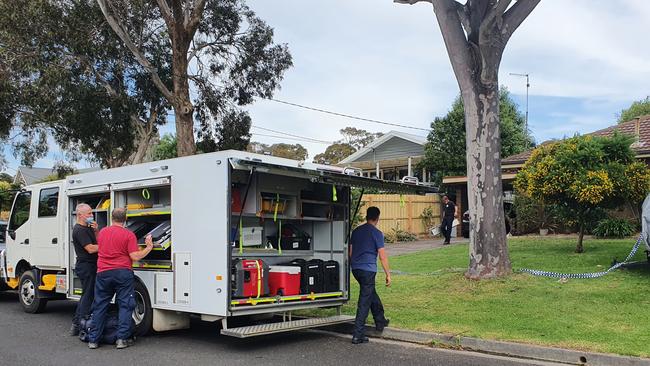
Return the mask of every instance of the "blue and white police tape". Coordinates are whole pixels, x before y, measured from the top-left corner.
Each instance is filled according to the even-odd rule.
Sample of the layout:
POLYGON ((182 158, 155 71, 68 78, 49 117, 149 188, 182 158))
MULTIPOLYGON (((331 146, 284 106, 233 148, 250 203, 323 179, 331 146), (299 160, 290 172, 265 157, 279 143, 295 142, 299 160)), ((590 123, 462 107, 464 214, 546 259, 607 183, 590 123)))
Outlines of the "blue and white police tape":
POLYGON ((639 236, 639 237, 636 243, 629 254, 626 259, 622 262, 617 263, 605 271, 601 272, 585 273, 562 273, 529 269, 523 268, 518 271, 538 276, 557 278, 576 279, 596 278, 601 277, 618 268, 629 262, 631 258, 633 258, 640 246, 643 241, 643 234, 639 236))

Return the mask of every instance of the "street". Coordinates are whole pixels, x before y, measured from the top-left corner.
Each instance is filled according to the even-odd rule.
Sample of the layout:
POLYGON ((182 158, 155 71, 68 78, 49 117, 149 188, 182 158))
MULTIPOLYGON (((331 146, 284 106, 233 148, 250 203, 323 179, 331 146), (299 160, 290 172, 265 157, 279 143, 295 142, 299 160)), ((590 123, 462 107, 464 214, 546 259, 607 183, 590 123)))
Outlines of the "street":
POLYGON ((103 345, 97 350, 88 350, 86 344, 67 334, 75 303, 67 301, 51 302, 43 314, 26 314, 22 310, 14 293, 0 293, 0 365, 171 365, 338 365, 449 365, 453 366, 486 365, 514 366, 521 365, 553 365, 549 363, 532 362, 467 352, 453 351, 372 339, 368 344, 352 345, 349 338, 319 331, 303 331, 243 340, 219 335, 218 325, 193 320, 191 329, 158 334, 138 339, 136 345, 124 350, 116 350, 113 346, 103 345))

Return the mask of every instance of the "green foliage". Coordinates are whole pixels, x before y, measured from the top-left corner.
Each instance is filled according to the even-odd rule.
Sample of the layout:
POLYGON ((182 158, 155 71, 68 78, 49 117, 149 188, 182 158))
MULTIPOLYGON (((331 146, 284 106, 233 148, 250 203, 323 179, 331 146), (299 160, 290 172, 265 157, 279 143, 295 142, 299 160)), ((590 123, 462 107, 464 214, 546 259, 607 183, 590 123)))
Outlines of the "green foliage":
POLYGON ((338 131, 343 135, 343 139, 336 141, 331 145, 326 148, 325 152, 318 154, 314 157, 313 162, 327 164, 335 164, 351 155, 360 149, 365 147, 377 138, 382 136, 382 133, 372 133, 365 130, 352 127, 347 127, 338 131))
POLYGON ((328 164, 335 164, 356 152, 356 148, 346 143, 338 142, 328 146, 324 152, 315 156, 313 160, 315 163, 328 164))
POLYGON ((529 197, 522 195, 516 195, 513 205, 513 210, 515 215, 514 224, 514 230, 517 235, 527 234, 536 232, 540 229, 549 229, 555 231, 558 226, 558 216, 557 209, 552 205, 547 205, 529 197))
POLYGON ((169 134, 165 134, 160 140, 158 144, 155 147, 151 158, 155 161, 176 158, 177 156, 177 140, 175 135, 169 134))
POLYGON ((262 143, 256 142, 251 142, 248 146, 246 150, 252 152, 260 154, 268 153, 274 156, 297 160, 306 160, 308 156, 308 152, 306 148, 299 144, 291 144, 281 143, 270 145, 262 143))
POLYGON ((340 142, 347 144, 355 149, 355 151, 360 149, 366 146, 372 142, 377 138, 382 136, 382 133, 372 133, 362 129, 358 129, 354 127, 347 127, 340 130, 341 135, 343 136, 343 140, 340 142))
POLYGON ((634 225, 627 220, 618 218, 610 218, 601 220, 592 232, 596 236, 602 238, 623 238, 629 236, 633 234, 635 230, 634 225))
POLYGON ((15 191, 18 187, 13 186, 11 183, 4 181, 0 181, 0 211, 6 211, 10 210, 14 197, 16 193, 15 191))
POLYGON ((387 243, 405 242, 409 242, 417 240, 417 235, 413 233, 409 232, 398 227, 399 228, 393 228, 388 232, 384 234, 384 241, 387 243))
POLYGON ((427 232, 434 226, 434 220, 435 216, 434 211, 432 206, 427 206, 422 212, 419 217, 422 221, 424 227, 427 232))
POLYGON ((517 175, 514 185, 518 193, 544 203, 557 205, 563 220, 576 220, 580 235, 576 251, 582 252, 582 235, 585 231, 589 222, 600 209, 617 207, 627 202, 637 203, 650 191, 650 171, 645 164, 634 161, 634 155, 630 147, 633 138, 616 133, 610 137, 579 136, 558 142, 543 145, 534 150, 531 156, 517 175))
POLYGON ((644 99, 637 101, 633 102, 631 106, 627 108, 622 110, 619 116, 618 121, 620 123, 630 121, 635 118, 646 115, 650 115, 650 95, 644 99))
MULTIPOLYGON (((425 158, 422 164, 426 169, 435 173, 435 183, 440 184, 444 176, 466 175, 467 170, 466 163, 466 137, 464 117, 464 109, 462 100, 459 95, 452 105, 451 110, 442 118, 436 118, 431 124, 431 131, 428 136, 425 148, 425 158)), ((518 111, 516 103, 512 99, 506 87, 500 87, 500 107, 499 116, 500 120, 501 156, 505 157, 522 152, 533 145, 533 138, 525 129, 525 117, 518 111)))
POLYGON ((361 189, 352 187, 351 190, 351 197, 350 212, 349 216, 352 220, 352 228, 356 227, 361 223, 365 222, 363 213, 363 208, 366 203, 362 200, 360 203, 355 216, 355 209, 358 201, 361 196, 361 189))
POLYGON ((13 182, 14 177, 6 173, 2 172, 1 174, 0 172, 0 182, 14 183, 13 182))
MULTIPOLYGON (((0 3, 0 73, 5 74, 6 90, 11 90, 11 98, 0 97, 0 111, 9 111, 2 116, 3 123, 20 123, 20 134, 12 142, 15 153, 20 155, 23 165, 30 165, 48 152, 48 134, 52 135, 57 143, 76 160, 83 155, 106 166, 119 166, 127 162, 135 150, 134 140, 139 126, 149 123, 156 125, 164 123, 166 105, 148 79, 147 73, 124 47, 105 21, 96 1, 74 1, 19 0, 0 3)), ((169 80, 169 71, 163 66, 171 61, 171 54, 160 47, 148 44, 151 48, 152 63, 156 65, 163 80, 169 80)), ((149 23, 147 16, 134 8, 128 9, 133 12, 133 23, 137 28, 149 23)))

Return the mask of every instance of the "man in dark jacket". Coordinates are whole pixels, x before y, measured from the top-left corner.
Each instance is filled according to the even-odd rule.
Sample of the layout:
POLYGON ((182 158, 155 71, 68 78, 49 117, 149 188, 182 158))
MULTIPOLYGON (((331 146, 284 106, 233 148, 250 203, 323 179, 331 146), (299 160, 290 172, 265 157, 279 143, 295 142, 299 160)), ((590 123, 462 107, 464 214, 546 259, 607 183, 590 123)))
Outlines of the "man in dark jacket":
POLYGON ((444 246, 450 244, 451 233, 453 225, 454 218, 458 217, 458 209, 454 202, 449 200, 448 196, 444 195, 442 199, 443 207, 443 217, 442 221, 441 230, 444 236, 445 240, 443 244, 444 246))
POLYGON ((98 247, 96 238, 97 228, 97 224, 93 218, 92 208, 84 202, 76 206, 76 215, 77 219, 72 232, 73 245, 76 255, 75 275, 80 279, 82 286, 82 294, 77 306, 73 319, 71 328, 69 334, 76 337, 79 333, 80 327, 79 323, 81 319, 90 315, 91 307, 94 300, 94 291, 97 268, 97 255, 98 247))

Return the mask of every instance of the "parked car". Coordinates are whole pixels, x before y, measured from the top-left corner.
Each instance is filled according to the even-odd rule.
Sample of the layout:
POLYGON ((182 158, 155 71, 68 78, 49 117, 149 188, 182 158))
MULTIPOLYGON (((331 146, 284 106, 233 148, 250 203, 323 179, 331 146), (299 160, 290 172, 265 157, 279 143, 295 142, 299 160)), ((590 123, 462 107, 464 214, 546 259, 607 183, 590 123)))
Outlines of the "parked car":
MULTIPOLYGON (((470 226, 470 221, 469 210, 468 210, 463 213, 462 218, 462 226, 461 228, 463 237, 465 238, 469 238, 470 226)), ((505 215, 506 234, 510 234, 511 226, 510 221, 507 215, 505 215)))
POLYGON ((6 236, 7 222, 2 220, 0 220, 0 251, 4 249, 5 249, 6 240, 6 236))

